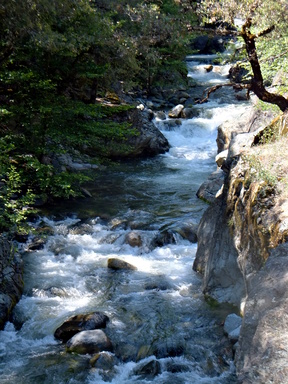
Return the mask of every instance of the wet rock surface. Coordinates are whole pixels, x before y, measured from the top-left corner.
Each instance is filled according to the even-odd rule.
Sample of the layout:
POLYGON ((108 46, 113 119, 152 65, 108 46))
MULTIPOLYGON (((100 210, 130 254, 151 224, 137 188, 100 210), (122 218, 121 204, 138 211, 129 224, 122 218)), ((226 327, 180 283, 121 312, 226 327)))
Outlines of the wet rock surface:
POLYGON ((77 333, 69 340, 66 345, 66 349, 68 352, 72 352, 80 354, 94 354, 98 353, 102 351, 112 351, 113 348, 110 340, 102 330, 88 330, 77 333))
POLYGON ((64 342, 66 342, 71 338, 77 333, 86 330, 90 330, 102 328, 105 328, 107 323, 109 320, 108 316, 101 312, 96 312, 88 314, 81 315, 83 314, 76 315, 65 321, 61 326, 57 328, 54 334, 54 337, 64 342))
POLYGON ((12 310, 17 303, 21 297, 23 288, 23 282, 22 277, 23 273, 22 268, 22 261, 20 257, 15 250, 13 244, 4 237, 0 237, 0 330, 4 328, 5 322, 7 321, 12 310))
POLYGON ((119 259, 115 258, 109 258, 107 264, 108 268, 112 269, 113 270, 137 270, 137 268, 129 263, 119 259))

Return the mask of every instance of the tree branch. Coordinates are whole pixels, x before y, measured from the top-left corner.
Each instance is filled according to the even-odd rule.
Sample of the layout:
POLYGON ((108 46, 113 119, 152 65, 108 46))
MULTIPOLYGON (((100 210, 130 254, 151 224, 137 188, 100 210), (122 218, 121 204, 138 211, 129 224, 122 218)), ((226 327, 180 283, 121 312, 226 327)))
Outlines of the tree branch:
POLYGON ((252 69, 253 75, 250 86, 251 86, 251 91, 253 91, 259 99, 263 101, 268 103, 277 105, 284 112, 288 107, 288 100, 284 97, 282 95, 271 93, 265 89, 263 78, 259 61, 256 49, 255 41, 257 37, 263 36, 269 33, 274 30, 274 26, 270 27, 256 35, 250 32, 250 28, 252 25, 252 18, 248 17, 246 21, 242 27, 241 35, 244 40, 249 61, 252 69))
MULTIPOLYGON (((211 94, 223 87, 233 87, 234 90, 237 91, 244 89, 246 89, 248 94, 250 90, 250 84, 229 83, 228 83, 224 84, 218 84, 205 90, 204 93, 204 95, 207 91, 207 93, 206 97, 202 98, 203 99, 197 101, 197 104, 201 104, 207 102, 211 94)), ((247 94, 247 99, 248 97, 249 96, 247 94)))

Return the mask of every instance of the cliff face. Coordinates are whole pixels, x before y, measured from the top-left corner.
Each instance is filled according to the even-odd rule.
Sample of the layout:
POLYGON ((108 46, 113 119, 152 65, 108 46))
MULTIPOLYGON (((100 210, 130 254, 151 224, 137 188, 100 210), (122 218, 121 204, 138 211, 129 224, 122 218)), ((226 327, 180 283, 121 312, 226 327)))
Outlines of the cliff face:
POLYGON ((286 289, 288 281, 288 246, 286 242, 288 233, 288 211, 286 207, 288 199, 286 181, 287 169, 286 160, 287 136, 280 136, 286 132, 287 124, 285 115, 269 124, 268 128, 250 129, 250 133, 242 133, 232 140, 229 147, 228 157, 222 167, 226 175, 222 192, 206 211, 199 226, 198 241, 198 249, 193 269, 203 274, 203 292, 219 302, 229 302, 237 305, 244 316, 236 356, 237 372, 241 383, 286 383, 288 353, 285 346, 288 339, 288 303, 286 289), (270 136, 267 144, 263 139, 264 145, 251 147, 251 145, 259 142, 268 132, 270 136), (271 131, 274 136, 271 140, 271 131))

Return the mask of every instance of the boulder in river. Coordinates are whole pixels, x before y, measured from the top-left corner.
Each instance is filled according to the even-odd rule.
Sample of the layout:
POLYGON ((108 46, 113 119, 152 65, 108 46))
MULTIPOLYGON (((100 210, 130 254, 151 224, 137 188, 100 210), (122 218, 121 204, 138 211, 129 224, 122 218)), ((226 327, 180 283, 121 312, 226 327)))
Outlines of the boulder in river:
POLYGON ((185 107, 182 111, 181 113, 181 117, 184 118, 190 119, 196 117, 198 117, 200 113, 200 110, 196 108, 189 107, 185 107))
POLYGON ((94 354, 98 353, 102 351, 112 351, 113 347, 111 341, 107 336, 102 330, 96 329, 98 330, 88 330, 80 332, 75 335, 67 342, 66 347, 67 352, 72 352, 80 354, 94 354))
POLYGON ((120 269, 129 270, 137 270, 137 267, 136 267, 129 263, 119 259, 115 258, 109 258, 108 261, 108 268, 115 270, 122 270, 120 269))
POLYGON ((56 338, 65 342, 72 338, 75 334, 85 330, 92 330, 106 327, 106 324, 109 320, 108 316, 101 312, 94 312, 89 314, 79 314, 70 318, 64 322, 61 326, 57 328, 54 334, 55 338, 56 338))
POLYGON ((209 203, 213 203, 218 195, 221 194, 222 186, 223 188, 224 178, 224 172, 220 169, 218 169, 218 170, 212 173, 208 178, 208 179, 203 182, 196 193, 197 197, 209 203))
POLYGON ((132 247, 141 247, 143 242, 142 241, 141 236, 138 232, 134 231, 130 231, 125 237, 125 241, 132 247))
POLYGON ((134 373, 142 378, 146 381, 146 380, 150 380, 154 378, 156 376, 161 373, 161 366, 159 362, 157 360, 153 359, 153 360, 141 364, 134 369, 134 373))
POLYGON ((131 129, 137 130, 137 134, 133 135, 127 139, 127 153, 119 152, 117 151, 117 147, 114 146, 109 157, 114 158, 123 158, 152 157, 167 152, 171 146, 166 138, 158 129, 151 120, 149 111, 145 110, 143 112, 136 109, 132 109, 134 110, 129 111, 124 121, 131 124, 131 129))
POLYGON ((184 108, 185 107, 181 104, 176 105, 170 112, 169 110, 168 116, 171 118, 176 118, 180 117, 181 113, 184 108))
POLYGON ((227 335, 229 339, 230 340, 235 343, 236 342, 238 341, 240 334, 241 327, 242 323, 242 318, 234 313, 230 314, 226 317, 224 325, 224 331, 227 335))
POLYGON ((104 351, 94 355, 90 360, 90 364, 91 366, 99 369, 111 371, 118 362, 118 360, 116 356, 110 352, 104 351))

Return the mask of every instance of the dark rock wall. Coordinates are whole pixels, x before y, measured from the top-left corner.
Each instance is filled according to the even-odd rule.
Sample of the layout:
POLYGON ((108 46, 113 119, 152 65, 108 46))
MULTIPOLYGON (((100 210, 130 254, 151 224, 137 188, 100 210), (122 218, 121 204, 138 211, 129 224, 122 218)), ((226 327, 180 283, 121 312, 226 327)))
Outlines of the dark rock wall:
POLYGON ((5 238, 0 236, 0 329, 3 329, 5 323, 9 318, 9 316, 12 310, 21 297, 23 287, 22 272, 22 262, 19 256, 15 250, 12 243, 5 238))

